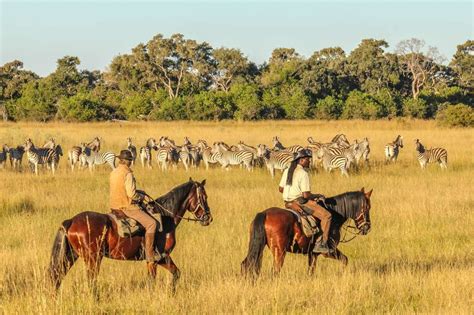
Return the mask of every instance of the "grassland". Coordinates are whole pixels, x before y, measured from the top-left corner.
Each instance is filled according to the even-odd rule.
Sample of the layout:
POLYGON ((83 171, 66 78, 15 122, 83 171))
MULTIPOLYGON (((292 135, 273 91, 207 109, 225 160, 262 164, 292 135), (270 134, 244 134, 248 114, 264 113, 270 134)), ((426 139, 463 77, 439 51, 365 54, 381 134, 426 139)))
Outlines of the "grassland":
POLYGON ((25 124, 0 124, 0 143, 18 144, 30 136, 35 143, 41 144, 51 135, 65 148, 97 136, 103 137, 103 149, 118 151, 126 145, 126 136, 132 136, 138 148, 150 136, 168 135, 180 143, 185 135, 193 141, 203 138, 211 142, 218 140, 234 143, 243 140, 252 145, 270 142, 272 136, 279 135, 284 144, 304 144, 308 135, 325 142, 338 132, 344 132, 350 139, 368 137, 371 143, 371 167, 343 179, 338 173, 317 172, 312 175, 313 190, 329 196, 363 187, 375 189, 372 198, 372 232, 340 247, 349 258, 348 268, 333 260, 319 259, 315 277, 306 276, 306 256, 288 255, 280 278, 272 279, 270 253, 265 252, 262 276, 254 286, 240 278, 240 263, 246 254, 248 241, 248 226, 256 213, 270 206, 282 204, 277 190, 278 178, 272 179, 266 170, 258 169, 251 172, 234 168, 230 171, 195 169, 186 172, 181 168, 164 174, 156 167, 151 171, 136 167, 135 175, 140 186, 156 197, 192 176, 195 180, 207 178, 207 190, 214 221, 209 227, 184 222, 179 226, 177 246, 172 256, 182 272, 176 295, 167 294, 168 274, 162 269, 154 287, 147 286, 145 264, 141 262, 124 262, 104 260, 99 278, 100 300, 96 301, 87 289, 83 262, 78 262, 67 276, 57 299, 51 299, 44 278, 52 242, 60 222, 84 210, 107 212, 108 180, 109 169, 105 166, 92 174, 87 171, 71 173, 64 158, 56 176, 44 172, 37 177, 27 172, 17 173, 7 168, 0 171, 0 312, 7 314, 134 313, 197 314, 250 313, 334 314, 391 313, 473 313, 474 245, 473 187, 474 163, 473 129, 439 129, 430 121, 324 122, 302 121, 298 122, 218 123, 179 122, 175 123, 25 124), (420 138, 426 146, 440 146, 448 149, 449 163, 447 172, 432 164, 423 172, 415 159, 413 138, 420 138), (383 164, 383 146, 393 140, 397 134, 403 135, 406 141, 396 165, 383 164))

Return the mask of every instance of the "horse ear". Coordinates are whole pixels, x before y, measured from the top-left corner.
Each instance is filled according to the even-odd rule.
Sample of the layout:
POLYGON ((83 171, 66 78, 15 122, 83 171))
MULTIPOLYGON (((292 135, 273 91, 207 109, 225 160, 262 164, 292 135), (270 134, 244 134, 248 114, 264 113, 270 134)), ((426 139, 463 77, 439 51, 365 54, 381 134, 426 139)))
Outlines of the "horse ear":
POLYGON ((201 183, 201 184, 203 187, 206 183, 206 179, 204 179, 201 183))
POLYGON ((367 193, 365 193, 366 197, 369 198, 370 198, 373 191, 373 189, 372 189, 367 193))
POLYGON ((363 186, 361 189, 361 192, 365 193, 365 190, 363 186))

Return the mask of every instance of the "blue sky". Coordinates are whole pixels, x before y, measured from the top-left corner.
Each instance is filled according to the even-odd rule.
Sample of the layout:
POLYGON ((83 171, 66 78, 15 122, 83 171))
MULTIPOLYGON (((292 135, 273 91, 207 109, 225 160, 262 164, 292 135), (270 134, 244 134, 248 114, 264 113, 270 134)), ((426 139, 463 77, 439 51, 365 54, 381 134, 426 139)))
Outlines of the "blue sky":
POLYGON ((391 52, 401 40, 415 37, 425 40, 427 45, 438 47, 441 53, 450 60, 458 45, 469 39, 473 39, 473 2, 411 1, 404 2, 384 0, 373 2, 351 0, 326 2, 322 1, 184 1, 175 2, 157 1, 136 2, 126 1, 68 1, 54 2, 32 1, 0 1, 0 65, 15 59, 23 60, 25 68, 44 76, 55 70, 57 59, 67 55, 79 56, 81 63, 80 68, 104 70, 115 55, 127 53, 140 42, 146 42, 159 32, 169 37, 172 33, 183 33, 185 37, 208 42, 214 47, 227 47, 238 48, 251 60, 257 63, 266 61, 275 47, 291 47, 307 58, 315 51, 327 47, 340 46, 348 53, 356 47, 363 38, 385 39, 389 43, 391 52))

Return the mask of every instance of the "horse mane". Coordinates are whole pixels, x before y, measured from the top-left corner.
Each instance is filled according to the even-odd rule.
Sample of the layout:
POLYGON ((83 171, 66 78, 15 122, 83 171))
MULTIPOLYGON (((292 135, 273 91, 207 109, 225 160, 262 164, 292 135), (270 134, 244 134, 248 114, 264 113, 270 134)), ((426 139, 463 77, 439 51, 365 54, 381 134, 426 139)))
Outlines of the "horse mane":
MULTIPOLYGON (((180 209, 185 198, 189 195, 190 191, 194 184, 193 180, 182 184, 174 188, 167 193, 155 199, 155 202, 159 204, 165 208, 171 211, 175 214, 180 209)), ((171 214, 166 212, 161 212, 165 216, 171 216, 171 214)))
POLYGON ((366 201, 364 193, 360 191, 354 191, 352 192, 348 192, 338 195, 331 197, 325 199, 325 203, 328 209, 339 214, 340 215, 345 218, 353 218, 353 219, 357 216, 357 212, 366 201))

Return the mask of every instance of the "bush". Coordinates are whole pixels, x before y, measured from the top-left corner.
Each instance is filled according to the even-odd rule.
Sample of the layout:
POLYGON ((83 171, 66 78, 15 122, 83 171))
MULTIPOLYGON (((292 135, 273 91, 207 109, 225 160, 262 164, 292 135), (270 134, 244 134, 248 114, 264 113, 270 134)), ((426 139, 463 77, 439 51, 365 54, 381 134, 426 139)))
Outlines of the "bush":
POLYGON ((468 105, 462 104, 458 104, 456 105, 449 105, 444 109, 438 112, 436 119, 442 125, 450 127, 474 127, 474 109, 468 105))
POLYGON ((328 96, 325 98, 320 100, 316 103, 316 107, 313 112, 315 118, 320 119, 324 119, 328 120, 333 119, 337 119, 341 116, 344 104, 341 100, 336 99, 332 96, 328 96))
POLYGON ((387 117, 391 118, 402 115, 402 108, 401 104, 400 97, 395 91, 387 89, 388 88, 383 88, 376 93, 372 96, 374 100, 378 103, 378 112, 377 114, 378 118, 387 117))
POLYGON ((341 118, 346 119, 376 119, 380 111, 380 107, 378 103, 369 95, 359 91, 351 91, 345 103, 341 118))
POLYGON ((240 120, 256 120, 261 118, 263 110, 263 105, 259 97, 259 90, 257 86, 253 84, 234 84, 231 88, 230 92, 232 97, 233 102, 236 107, 236 112, 234 113, 234 117, 240 120))
POLYGON ((192 97, 189 109, 189 118, 195 120, 216 120, 229 119, 233 117, 234 108, 232 100, 230 95, 225 92, 221 91, 204 91, 192 97))
POLYGON ((284 86, 281 91, 281 96, 283 103, 283 108, 288 119, 302 119, 306 118, 308 113, 309 107, 309 99, 305 94, 303 88, 298 85, 284 86))
POLYGON ((128 119, 136 119, 140 116, 146 116, 150 113, 153 108, 152 100, 150 93, 141 94, 137 93, 126 96, 121 105, 128 119))
POLYGON ((414 118, 423 118, 421 119, 427 118, 428 114, 428 107, 426 101, 420 98, 418 99, 408 98, 410 99, 405 99, 403 103, 403 112, 404 116, 408 116, 414 118))
POLYGON ((178 97, 172 99, 168 98, 164 99, 150 114, 150 118, 160 120, 165 120, 169 121, 174 120, 184 120, 189 119, 188 112, 188 108, 187 110, 186 103, 187 99, 184 97, 178 97))
POLYGON ((263 105, 262 114, 262 118, 267 119, 280 119, 285 117, 285 112, 282 106, 282 101, 279 95, 278 89, 274 87, 275 88, 268 88, 264 90, 262 98, 262 107, 263 105))
POLYGON ((13 117, 16 120, 27 120, 46 121, 52 119, 56 115, 57 109, 55 105, 56 101, 56 98, 52 90, 45 80, 38 80, 27 84, 22 91, 22 96, 14 102, 7 103, 7 108, 9 115, 13 117))
POLYGON ((81 92, 69 98, 62 98, 58 103, 59 117, 67 121, 77 121, 82 122, 100 120, 104 118, 101 114, 101 110, 103 106, 99 100, 88 93, 83 93, 81 92))

